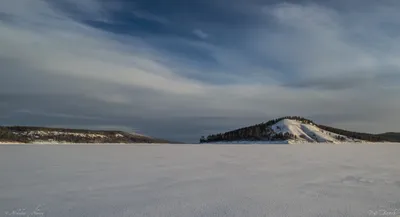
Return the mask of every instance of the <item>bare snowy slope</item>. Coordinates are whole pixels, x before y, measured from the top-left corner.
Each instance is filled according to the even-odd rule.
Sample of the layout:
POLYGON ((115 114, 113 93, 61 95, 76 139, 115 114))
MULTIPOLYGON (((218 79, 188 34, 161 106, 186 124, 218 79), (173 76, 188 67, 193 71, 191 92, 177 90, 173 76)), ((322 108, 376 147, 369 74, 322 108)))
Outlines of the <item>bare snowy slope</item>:
POLYGON ((275 134, 281 134, 285 137, 290 137, 288 142, 325 142, 332 143, 353 142, 361 142, 361 140, 356 140, 348 137, 323 130, 311 123, 307 124, 308 123, 302 123, 301 121, 288 119, 284 119, 271 126, 271 128, 275 134))

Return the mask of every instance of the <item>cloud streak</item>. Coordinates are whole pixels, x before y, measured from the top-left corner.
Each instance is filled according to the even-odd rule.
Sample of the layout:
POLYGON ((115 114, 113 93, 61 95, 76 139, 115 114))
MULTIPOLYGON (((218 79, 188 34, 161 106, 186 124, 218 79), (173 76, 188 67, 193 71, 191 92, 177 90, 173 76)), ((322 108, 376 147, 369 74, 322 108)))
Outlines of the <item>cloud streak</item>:
POLYGON ((194 34, 198 37, 202 39, 206 39, 210 36, 202 30, 200 29, 195 29, 194 31, 193 29, 193 34, 194 34))
POLYGON ((141 10, 136 10, 131 13, 136 17, 140 19, 142 19, 150 21, 155 22, 166 25, 171 24, 171 21, 163 17, 158 16, 149 12, 141 10))

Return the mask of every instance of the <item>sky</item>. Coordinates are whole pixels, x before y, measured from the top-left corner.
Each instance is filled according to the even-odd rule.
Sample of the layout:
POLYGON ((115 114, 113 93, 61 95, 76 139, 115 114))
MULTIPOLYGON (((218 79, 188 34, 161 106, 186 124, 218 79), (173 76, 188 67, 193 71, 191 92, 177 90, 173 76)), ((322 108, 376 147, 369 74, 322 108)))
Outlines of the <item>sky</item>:
POLYGON ((362 132, 379 133, 390 131, 400 131, 400 43, 400 2, 396 0, 323 0, 319 1, 237 0, 136 0, 0 0, 0 124, 123 130, 183 142, 197 142, 200 136, 231 130, 288 115, 304 116, 318 123, 362 132))

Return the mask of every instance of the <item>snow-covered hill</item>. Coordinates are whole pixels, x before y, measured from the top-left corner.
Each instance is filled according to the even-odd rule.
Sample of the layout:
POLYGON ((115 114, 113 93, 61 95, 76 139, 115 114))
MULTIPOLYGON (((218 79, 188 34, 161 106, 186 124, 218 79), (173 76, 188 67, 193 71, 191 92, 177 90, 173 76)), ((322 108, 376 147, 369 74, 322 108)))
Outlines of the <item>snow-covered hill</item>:
POLYGON ((370 141, 378 141, 382 142, 385 141, 376 135, 352 132, 316 124, 312 121, 301 117, 294 116, 290 116, 268 121, 268 122, 242 128, 224 133, 209 136, 201 139, 201 142, 214 143, 234 143, 238 144, 253 143, 287 143, 291 144, 296 143, 341 143, 358 142, 358 143, 370 141))
POLYGON ((353 139, 348 137, 321 129, 317 126, 311 123, 307 124, 297 120, 284 119, 271 126, 271 128, 275 134, 282 134, 286 139, 290 143, 316 142, 323 143, 333 143, 354 142, 364 142, 361 140, 353 139))

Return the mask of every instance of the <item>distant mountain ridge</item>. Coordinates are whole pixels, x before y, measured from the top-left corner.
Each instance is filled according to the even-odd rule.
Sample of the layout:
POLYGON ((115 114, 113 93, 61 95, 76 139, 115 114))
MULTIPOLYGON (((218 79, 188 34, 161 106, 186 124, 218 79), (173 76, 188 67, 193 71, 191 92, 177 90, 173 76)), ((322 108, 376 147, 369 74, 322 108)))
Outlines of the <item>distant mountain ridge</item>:
POLYGON ((230 142, 251 141, 279 142, 298 143, 308 142, 327 143, 358 142, 400 142, 400 133, 394 133, 374 134, 355 132, 317 124, 311 120, 297 116, 287 116, 271 120, 270 121, 222 133, 214 134, 200 138, 200 143, 230 142))
POLYGON ((51 128, 41 127, 13 126, 6 127, 0 127, 0 143, 170 143, 169 141, 150 137, 134 133, 129 133, 121 131, 90 130, 80 129, 51 128))

